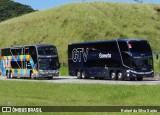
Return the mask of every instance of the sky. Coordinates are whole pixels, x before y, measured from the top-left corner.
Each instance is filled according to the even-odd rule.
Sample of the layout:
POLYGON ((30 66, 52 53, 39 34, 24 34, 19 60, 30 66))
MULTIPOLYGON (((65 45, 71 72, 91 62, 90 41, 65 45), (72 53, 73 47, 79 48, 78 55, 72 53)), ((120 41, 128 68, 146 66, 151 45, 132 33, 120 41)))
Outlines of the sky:
MULTIPOLYGON (((13 0, 13 1, 21 3, 27 5, 31 6, 33 9, 38 10, 43 10, 55 7, 62 5, 71 3, 76 2, 82 2, 87 1, 85 2, 90 1, 88 2, 92 1, 96 1, 111 2, 126 2, 137 3, 133 0, 13 0)), ((160 5, 160 0, 140 0, 144 2, 142 3, 159 3, 160 5)))

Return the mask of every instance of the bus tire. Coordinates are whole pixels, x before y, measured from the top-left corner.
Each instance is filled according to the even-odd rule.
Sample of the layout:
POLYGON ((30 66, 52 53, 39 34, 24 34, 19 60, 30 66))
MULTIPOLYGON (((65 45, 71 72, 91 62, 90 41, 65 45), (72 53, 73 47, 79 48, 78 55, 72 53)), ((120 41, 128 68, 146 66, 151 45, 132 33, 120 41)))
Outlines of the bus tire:
POLYGON ((110 75, 111 80, 116 80, 116 73, 112 71, 111 70, 110 75))
POLYGON ((6 75, 9 80, 9 72, 7 70, 6 75))
POLYGON ((117 79, 119 80, 123 80, 123 75, 121 71, 118 71, 117 74, 117 79))
POLYGON ((86 72, 84 71, 82 71, 82 79, 87 79, 86 72))
POLYGON ((80 79, 82 78, 82 75, 81 71, 77 71, 77 78, 80 79))
POLYGON ((9 76, 9 78, 13 79, 13 76, 12 71, 10 71, 9 76))
POLYGON ((137 77, 138 82, 139 81, 142 81, 143 79, 143 77, 137 77))
POLYGON ((30 75, 30 79, 34 79, 33 72, 31 70, 30 75))

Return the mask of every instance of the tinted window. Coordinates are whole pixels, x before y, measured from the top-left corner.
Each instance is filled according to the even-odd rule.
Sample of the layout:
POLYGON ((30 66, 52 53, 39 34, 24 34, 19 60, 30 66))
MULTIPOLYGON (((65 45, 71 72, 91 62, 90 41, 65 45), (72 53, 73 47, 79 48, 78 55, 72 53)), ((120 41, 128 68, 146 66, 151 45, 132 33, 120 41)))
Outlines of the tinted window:
POLYGON ((55 47, 50 47, 52 46, 48 47, 38 47, 38 54, 41 55, 57 55, 57 51, 55 47))
POLYGON ((22 49, 23 48, 14 48, 12 49, 11 50, 11 54, 14 55, 23 55, 22 52, 23 54, 22 49))
POLYGON ((100 43, 97 43, 89 45, 94 48, 96 49, 94 50, 98 49, 96 50, 107 52, 117 52, 117 46, 116 42, 104 42, 100 43))
POLYGON ((60 68, 59 67, 59 62, 57 57, 55 58, 39 58, 39 69, 46 70, 52 70, 60 68))
POLYGON ((10 56, 11 55, 10 50, 9 48, 5 49, 2 49, 1 54, 1 56, 10 56))
POLYGON ((28 46, 26 47, 25 48, 25 55, 31 55, 32 59, 33 59, 34 63, 37 63, 37 54, 36 47, 34 46, 28 46))
POLYGON ((118 42, 121 53, 122 52, 128 51, 128 49, 127 42, 121 41, 118 42))
POLYGON ((151 52, 151 49, 149 43, 146 41, 133 41, 129 42, 129 48, 131 52, 138 53, 142 53, 151 52))
POLYGON ((11 61, 11 67, 14 69, 21 69, 22 67, 22 63, 24 62, 18 61, 11 61))

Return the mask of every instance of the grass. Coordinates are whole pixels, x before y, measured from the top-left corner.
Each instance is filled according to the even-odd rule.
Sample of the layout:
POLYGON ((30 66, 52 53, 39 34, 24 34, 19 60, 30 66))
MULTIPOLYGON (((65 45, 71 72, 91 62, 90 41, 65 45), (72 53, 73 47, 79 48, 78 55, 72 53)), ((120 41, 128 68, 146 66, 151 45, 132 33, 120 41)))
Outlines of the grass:
POLYGON ((68 75, 68 68, 65 66, 64 66, 60 68, 60 76, 64 76, 68 75))
POLYGON ((116 106, 159 106, 159 104, 160 98, 159 100, 160 91, 159 93, 160 85, 156 86, 144 85, 138 86, 118 85, 96 84, 58 84, 54 83, 38 82, 15 81, 6 81, 1 80, 0 83, 0 106, 54 106, 116 106))
MULTIPOLYGON (((76 42, 88 41, 113 39, 121 37, 134 38, 145 39, 149 41, 152 47, 153 51, 157 51, 160 52, 160 44, 159 46, 160 40, 159 38, 160 34, 160 11, 159 13, 160 5, 158 4, 140 4, 118 3, 94 2, 88 3, 76 3, 65 5, 42 11, 38 11, 34 13, 32 13, 6 21, 0 23, 0 47, 7 47, 12 46, 29 44, 38 43, 48 43, 56 45, 58 49, 61 63, 62 63, 62 66, 67 66, 67 46, 69 43, 76 42)), ((159 60, 155 62, 156 71, 160 71, 159 65, 160 61, 159 60)))

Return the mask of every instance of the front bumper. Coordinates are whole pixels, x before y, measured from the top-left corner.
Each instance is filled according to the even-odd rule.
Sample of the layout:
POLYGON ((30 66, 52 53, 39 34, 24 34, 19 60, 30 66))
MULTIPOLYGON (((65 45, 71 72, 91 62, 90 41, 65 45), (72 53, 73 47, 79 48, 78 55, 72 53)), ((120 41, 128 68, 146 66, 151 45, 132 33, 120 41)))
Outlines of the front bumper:
POLYGON ((59 70, 40 70, 36 76, 37 77, 45 78, 45 77, 49 78, 47 77, 52 77, 59 76, 59 70))
POLYGON ((129 70, 127 70, 126 75, 127 78, 135 78, 144 77, 142 78, 149 77, 154 77, 154 71, 153 70, 151 71, 141 72, 129 70))

